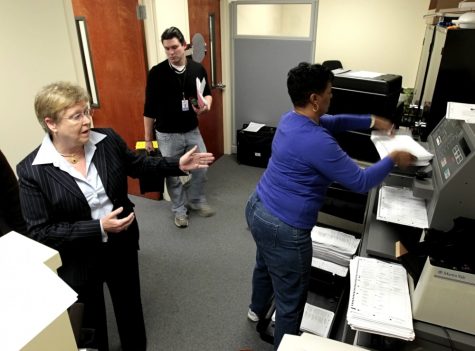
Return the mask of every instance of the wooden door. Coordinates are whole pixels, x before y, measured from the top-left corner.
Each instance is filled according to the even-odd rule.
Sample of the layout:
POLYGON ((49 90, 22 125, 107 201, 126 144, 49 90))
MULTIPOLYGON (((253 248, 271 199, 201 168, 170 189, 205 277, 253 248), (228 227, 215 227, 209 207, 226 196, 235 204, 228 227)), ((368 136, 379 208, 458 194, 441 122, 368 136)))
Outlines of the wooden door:
MULTIPOLYGON (((137 0, 72 0, 75 16, 82 16, 86 19, 91 57, 93 64, 100 107, 96 109, 94 116, 94 127, 113 127, 124 139, 130 148, 134 150, 136 141, 143 140, 144 133, 143 120, 143 108, 147 73, 148 69, 146 60, 143 24, 137 17, 136 12, 137 0)), ((129 193, 140 196, 138 181, 129 178, 129 193)), ((156 193, 147 193, 146 197, 158 199, 160 195, 156 193)))
MULTIPOLYGON (((214 20, 214 39, 213 43, 215 55, 214 65, 216 74, 214 83, 217 85, 222 82, 222 76, 220 30, 220 0, 193 0, 188 2, 190 41, 190 43, 195 33, 201 33, 205 39, 207 46, 207 51, 202 63, 206 69, 211 84, 211 58, 212 54, 211 49, 211 37, 209 21, 211 16, 214 20)), ((201 116, 199 122, 200 130, 208 150, 214 154, 217 159, 224 154, 223 129, 223 104, 222 100, 223 92, 220 87, 212 86, 212 92, 213 102, 211 111, 201 116)))

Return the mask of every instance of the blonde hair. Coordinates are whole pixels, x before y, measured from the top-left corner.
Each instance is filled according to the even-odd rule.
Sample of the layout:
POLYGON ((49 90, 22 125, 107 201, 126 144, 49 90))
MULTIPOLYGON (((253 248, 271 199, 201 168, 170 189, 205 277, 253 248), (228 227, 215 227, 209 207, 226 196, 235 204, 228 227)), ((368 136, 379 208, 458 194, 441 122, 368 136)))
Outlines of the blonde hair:
POLYGON ((34 105, 36 115, 40 124, 45 131, 50 134, 50 131, 46 124, 45 120, 46 116, 52 118, 54 122, 58 123, 61 117, 61 112, 70 107, 80 102, 85 102, 89 103, 90 99, 86 90, 80 86, 69 82, 59 81, 60 82, 55 82, 43 87, 36 95, 34 105))

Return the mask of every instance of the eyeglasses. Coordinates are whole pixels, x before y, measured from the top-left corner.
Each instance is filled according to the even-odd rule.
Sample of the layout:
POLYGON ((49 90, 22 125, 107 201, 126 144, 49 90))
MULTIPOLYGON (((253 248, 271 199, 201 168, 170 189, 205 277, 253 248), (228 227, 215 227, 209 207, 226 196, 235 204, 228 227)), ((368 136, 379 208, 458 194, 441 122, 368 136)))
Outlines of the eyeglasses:
POLYGON ((91 118, 93 116, 94 112, 94 110, 88 107, 83 111, 70 116, 65 118, 73 122, 79 122, 83 120, 83 118, 87 116, 89 118, 91 118))

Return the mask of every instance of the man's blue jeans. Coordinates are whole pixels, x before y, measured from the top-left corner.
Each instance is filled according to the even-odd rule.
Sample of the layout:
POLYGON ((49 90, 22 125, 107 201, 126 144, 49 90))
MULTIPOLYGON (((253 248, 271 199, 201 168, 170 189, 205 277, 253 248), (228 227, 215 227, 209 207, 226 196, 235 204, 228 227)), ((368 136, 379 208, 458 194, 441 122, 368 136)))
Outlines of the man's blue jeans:
MULTIPOLYGON (((191 180, 186 194, 181 181, 179 177, 166 177, 166 183, 168 192, 172 202, 172 210, 176 215, 185 215, 187 212, 186 206, 186 201, 197 204, 206 202, 206 198, 204 194, 204 184, 206 180, 206 169, 198 169, 191 172, 191 180)), ((195 129, 185 133, 166 133, 156 132, 156 136, 161 154, 165 157, 180 157, 194 146, 198 146, 197 152, 207 152, 206 148, 198 127, 195 129)))
POLYGON ((306 301, 311 267, 312 253, 312 244, 309 230, 299 229, 288 225, 269 213, 255 193, 249 199, 245 211, 247 222, 257 246, 256 259, 252 282, 252 294, 250 307, 261 319, 266 314, 269 302, 274 294, 276 311, 274 338, 274 348, 277 349, 284 334, 291 334, 298 335, 306 301))

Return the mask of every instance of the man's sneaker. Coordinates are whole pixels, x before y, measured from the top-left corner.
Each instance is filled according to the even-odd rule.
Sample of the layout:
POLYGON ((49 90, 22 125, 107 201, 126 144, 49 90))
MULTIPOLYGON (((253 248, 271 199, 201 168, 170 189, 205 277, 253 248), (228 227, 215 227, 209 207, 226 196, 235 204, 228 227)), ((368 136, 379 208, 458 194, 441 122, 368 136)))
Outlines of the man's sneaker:
POLYGON ((259 319, 258 315, 249 308, 247 315, 248 319, 252 321, 253 322, 258 322, 259 320, 259 319))
POLYGON ((188 203, 187 207, 192 210, 197 211, 198 214, 203 217, 209 217, 214 215, 215 213, 214 209, 210 207, 207 203, 198 203, 198 204, 189 202, 191 203, 188 203))
POLYGON ((185 214, 181 214, 183 215, 176 215, 174 221, 175 225, 180 228, 184 228, 188 227, 188 216, 185 214))

